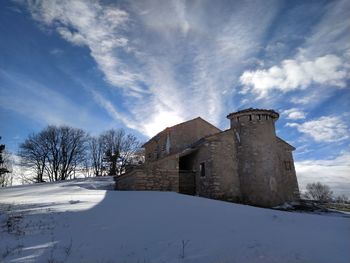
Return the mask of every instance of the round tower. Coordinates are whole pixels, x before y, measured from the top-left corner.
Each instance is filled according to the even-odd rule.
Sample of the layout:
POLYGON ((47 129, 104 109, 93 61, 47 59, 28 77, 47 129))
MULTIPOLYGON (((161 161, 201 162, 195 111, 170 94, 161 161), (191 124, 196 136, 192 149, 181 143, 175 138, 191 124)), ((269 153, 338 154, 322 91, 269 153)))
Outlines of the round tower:
POLYGON ((279 119, 279 114, 273 110, 257 109, 251 108, 232 113, 227 116, 231 123, 231 129, 234 131, 237 148, 238 171, 241 185, 242 201, 253 204, 263 206, 273 206, 279 203, 279 199, 277 179, 279 166, 277 153, 278 155, 275 127, 275 122, 279 119))

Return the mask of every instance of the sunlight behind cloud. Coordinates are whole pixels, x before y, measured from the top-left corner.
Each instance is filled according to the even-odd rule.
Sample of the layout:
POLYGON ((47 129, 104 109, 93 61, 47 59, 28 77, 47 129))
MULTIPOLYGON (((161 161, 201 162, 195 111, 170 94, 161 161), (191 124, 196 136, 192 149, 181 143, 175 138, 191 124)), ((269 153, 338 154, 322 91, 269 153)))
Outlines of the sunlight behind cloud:
POLYGON ((151 120, 148 120, 146 126, 145 124, 143 128, 145 133, 146 134, 150 137, 154 136, 155 135, 159 132, 166 128, 177 124, 184 121, 184 119, 183 119, 174 112, 165 111, 161 111, 158 115, 153 115, 151 120))
POLYGON ((258 52, 258 44, 279 10, 279 4, 267 6, 259 3, 232 4, 232 12, 222 12, 220 5, 208 2, 200 5, 183 1, 155 1, 127 2, 123 5, 115 5, 92 1, 37 1, 29 3, 29 8, 33 17, 48 28, 56 30, 61 37, 74 45, 85 46, 110 85, 121 91, 122 98, 125 112, 121 113, 111 99, 102 101, 101 96, 93 96, 97 104, 107 111, 112 118, 121 122, 128 127, 137 129, 148 136, 176 122, 200 116, 217 125, 233 107, 237 107, 229 97, 235 90, 235 83, 240 70, 240 62, 248 59, 258 52), (256 19, 249 19, 254 9, 256 19), (212 16, 212 12, 221 13, 221 16, 212 16), (212 17, 212 22, 207 21, 208 16, 212 17), (260 26, 256 27, 257 19, 260 26))
MULTIPOLYGON (((168 127, 199 116, 223 130, 230 125, 225 117, 228 113, 252 107, 257 108, 273 109, 281 113, 276 128, 278 135, 297 148, 294 155, 301 185, 314 180, 329 182, 336 191, 349 187, 348 168, 348 151, 350 144, 350 28, 349 24, 350 0, 322 1, 238 0, 234 1, 142 0, 138 1, 122 0, 111 1, 97 0, 14 0, 1 2, 0 81, 0 118, 4 124, 0 128, 1 141, 13 154, 29 134, 37 132, 47 125, 67 125, 83 129, 91 135, 96 136, 105 130, 123 128, 143 142, 168 127)), ((61 206, 81 208, 90 201, 77 203, 71 198, 61 206)), ((27 173, 21 169, 18 174, 27 173)))
MULTIPOLYGON (((21 129, 23 139, 27 132, 39 129, 36 125, 63 124, 77 126, 95 134, 109 128, 124 128, 140 137, 143 141, 170 126, 199 116, 222 129, 229 125, 225 117, 229 112, 251 107, 275 109, 282 115, 276 127, 286 139, 297 147, 296 157, 336 155, 349 143, 349 110, 350 49, 348 17, 350 9, 349 0, 319 1, 218 1, 152 0, 132 1, 56 0, 48 1, 14 0, 5 6, 0 12, 4 18, 0 72, 2 117, 9 123, 20 123, 30 119, 29 128, 21 129), (7 75, 15 77, 18 72, 26 78, 10 81, 7 75), (309 150, 307 155, 298 152, 302 148, 309 150), (21 13, 10 11, 14 8, 21 9, 21 13)), ((13 129, 5 127, 4 137, 12 137, 13 129)))

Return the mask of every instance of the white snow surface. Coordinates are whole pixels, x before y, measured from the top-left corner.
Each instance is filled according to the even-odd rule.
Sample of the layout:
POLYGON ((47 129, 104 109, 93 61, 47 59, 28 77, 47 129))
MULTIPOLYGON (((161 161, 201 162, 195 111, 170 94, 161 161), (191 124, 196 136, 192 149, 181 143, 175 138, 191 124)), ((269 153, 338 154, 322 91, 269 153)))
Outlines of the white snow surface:
POLYGON ((127 262, 143 263, 160 262, 187 262, 210 263, 256 262, 281 263, 296 262, 335 263, 350 262, 350 217, 333 215, 322 215, 286 212, 224 202, 170 192, 132 191, 112 191, 112 178, 105 178, 82 179, 63 182, 20 186, 0 189, 0 262, 127 262))

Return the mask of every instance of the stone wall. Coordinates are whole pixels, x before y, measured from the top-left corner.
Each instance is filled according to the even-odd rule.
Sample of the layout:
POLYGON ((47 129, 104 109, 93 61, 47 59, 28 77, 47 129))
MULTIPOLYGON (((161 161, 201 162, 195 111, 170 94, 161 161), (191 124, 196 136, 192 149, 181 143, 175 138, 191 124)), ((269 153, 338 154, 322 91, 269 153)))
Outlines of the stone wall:
POLYGON ((277 138, 278 149, 279 167, 279 178, 278 182, 279 186, 279 191, 280 199, 288 202, 300 199, 298 185, 294 163, 292 152, 295 149, 279 138, 277 138))
POLYGON ((216 194, 216 198, 222 199, 230 201, 239 201, 241 193, 240 190, 240 181, 238 173, 238 166, 236 152, 236 147, 234 139, 234 135, 232 130, 228 130, 218 134, 209 138, 210 145, 212 158, 213 159, 212 166, 212 175, 214 179, 214 189, 216 194))
POLYGON ((220 130, 211 124, 202 119, 198 117, 198 118, 182 123, 166 129, 155 136, 151 140, 145 144, 145 157, 146 162, 152 162, 173 154, 177 153, 183 150, 193 143, 202 138, 206 136, 214 134, 220 132, 220 130), (167 143, 170 143, 169 147, 167 147, 167 143))
POLYGON ((217 199, 221 199, 231 201, 238 201, 240 197, 240 184, 237 169, 237 161, 235 157, 235 146, 233 138, 233 132, 230 130, 207 137, 202 144, 197 148, 195 152, 180 158, 186 158, 187 168, 195 173, 196 190, 196 194, 200 196, 217 199), (201 164, 204 164, 205 174, 202 174, 201 169, 201 164))
POLYGON ((116 177, 116 190, 143 190, 166 191, 172 191, 179 192, 179 180, 178 161, 178 157, 175 155, 173 155, 152 163, 146 164, 127 173, 120 176, 116 177))
POLYGON ((149 189, 146 189, 147 180, 148 182, 147 177, 145 171, 140 167, 141 168, 136 168, 120 176, 115 177, 116 185, 116 189, 119 190, 147 190, 149 189))
POLYGON ((269 207, 277 205, 284 201, 279 196, 278 179, 279 168, 278 155, 278 148, 276 140, 275 126, 274 123, 277 118, 274 112, 266 111, 253 111, 235 115, 231 122, 231 127, 235 135, 237 146, 238 170, 241 184, 242 201, 249 204, 269 207))
POLYGON ((148 180, 151 182, 147 185, 150 187, 153 187, 153 190, 168 191, 172 191, 179 192, 179 174, 178 161, 178 157, 175 153, 174 155, 169 156, 159 160, 151 163, 145 164, 145 168, 148 180))
POLYGON ((279 114, 271 110, 249 109, 227 115, 231 122, 231 129, 222 132, 218 129, 200 118, 189 121, 166 129, 145 144, 146 152, 146 161, 142 168, 135 169, 122 176, 116 178, 117 189, 124 190, 151 190, 180 192, 190 194, 196 194, 200 196, 231 201, 238 201, 254 205, 269 207, 297 199, 299 193, 292 153, 293 147, 275 135, 275 122, 278 118, 279 114), (200 170, 205 167, 205 174, 200 170))
POLYGON ((170 130, 170 145, 171 143, 170 153, 174 153, 179 152, 186 148, 190 145, 202 138, 209 135, 215 134, 222 131, 201 118, 197 118, 193 120, 179 125, 170 130))

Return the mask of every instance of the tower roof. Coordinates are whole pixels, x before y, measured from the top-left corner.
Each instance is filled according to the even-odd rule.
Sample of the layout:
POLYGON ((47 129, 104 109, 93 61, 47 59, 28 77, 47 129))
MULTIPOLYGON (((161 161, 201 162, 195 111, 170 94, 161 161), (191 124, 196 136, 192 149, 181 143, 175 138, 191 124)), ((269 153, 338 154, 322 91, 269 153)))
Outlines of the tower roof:
POLYGON ((234 117, 239 116, 251 114, 257 113, 255 114, 268 114, 275 119, 278 119, 279 117, 279 113, 271 109, 261 109, 253 108, 249 108, 247 109, 242 110, 235 112, 233 112, 227 115, 227 118, 230 119, 234 117))

